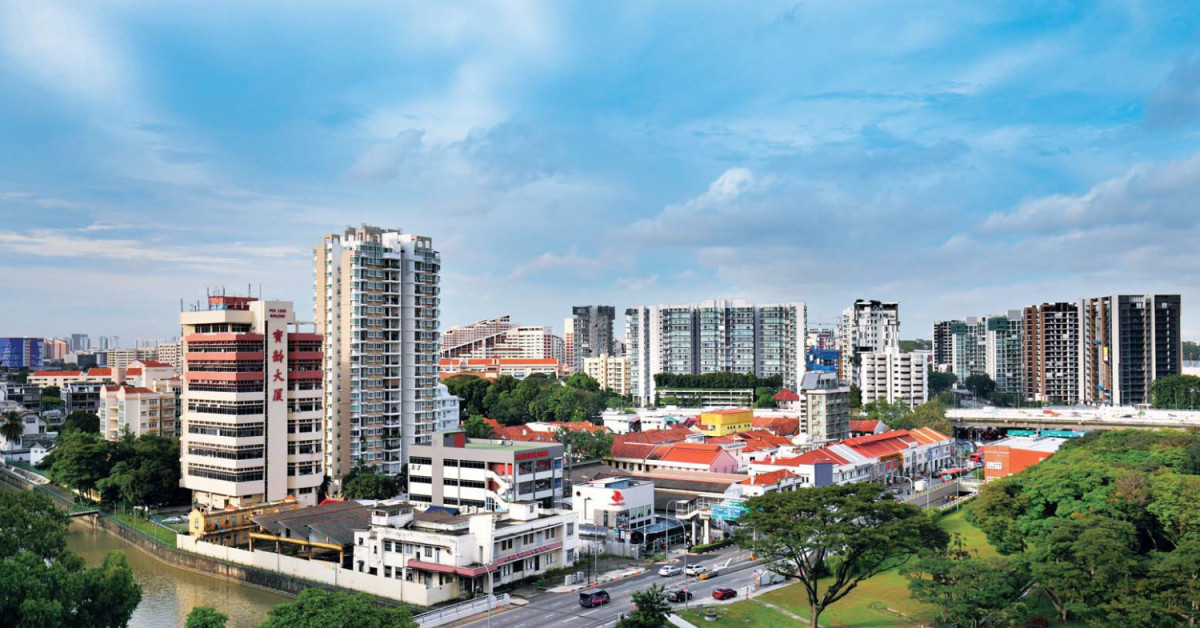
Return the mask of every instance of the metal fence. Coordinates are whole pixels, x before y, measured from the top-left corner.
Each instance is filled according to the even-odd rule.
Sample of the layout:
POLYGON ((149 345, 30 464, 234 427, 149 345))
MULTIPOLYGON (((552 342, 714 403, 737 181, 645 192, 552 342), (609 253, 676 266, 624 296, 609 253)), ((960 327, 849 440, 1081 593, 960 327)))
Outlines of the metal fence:
POLYGON ((508 593, 497 595, 490 595, 440 608, 415 616, 414 619, 421 628, 432 628, 454 622, 458 620, 487 612, 490 607, 493 611, 509 604, 511 599, 508 593))

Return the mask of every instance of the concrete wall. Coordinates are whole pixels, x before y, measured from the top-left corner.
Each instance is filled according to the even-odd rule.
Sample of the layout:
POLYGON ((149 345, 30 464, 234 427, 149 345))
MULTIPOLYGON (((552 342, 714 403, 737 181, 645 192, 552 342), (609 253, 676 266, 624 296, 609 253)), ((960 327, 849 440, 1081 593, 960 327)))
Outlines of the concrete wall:
POLYGON ((427 607, 453 597, 452 585, 427 587, 417 582, 410 582, 344 569, 330 562, 292 557, 264 551, 256 552, 197 541, 190 536, 177 535, 177 546, 184 552, 215 559, 224 563, 231 563, 268 571, 282 580, 291 581, 300 580, 332 587, 360 591, 416 606, 427 607))

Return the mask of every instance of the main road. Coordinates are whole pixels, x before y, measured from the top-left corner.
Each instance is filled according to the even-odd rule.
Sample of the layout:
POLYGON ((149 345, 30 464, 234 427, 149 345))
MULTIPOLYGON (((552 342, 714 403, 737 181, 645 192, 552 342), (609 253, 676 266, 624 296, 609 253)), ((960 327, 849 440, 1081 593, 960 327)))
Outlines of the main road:
MULTIPOLYGON (((683 584, 683 576, 663 577, 656 572, 661 564, 655 564, 648 573, 600 586, 611 595, 612 601, 608 604, 589 609, 580 606, 578 592, 564 593, 543 593, 529 598, 529 603, 492 615, 491 626, 498 628, 598 628, 610 625, 621 615, 632 612, 632 593, 657 584, 669 589, 677 588, 683 584)), ((755 580, 755 569, 743 560, 705 580, 687 577, 687 586, 694 596, 690 606, 696 606, 698 602, 713 603, 711 591, 718 586, 737 589, 737 599, 744 599, 755 580)), ((723 564, 731 557, 746 558, 748 553, 739 551, 697 561, 689 558, 688 565, 699 563, 707 567, 723 564)), ((485 616, 469 623, 459 624, 460 628, 486 628, 489 624, 485 616)), ((672 559, 671 564, 683 565, 680 559, 672 559)), ((675 608, 682 608, 684 604, 670 604, 675 608)))

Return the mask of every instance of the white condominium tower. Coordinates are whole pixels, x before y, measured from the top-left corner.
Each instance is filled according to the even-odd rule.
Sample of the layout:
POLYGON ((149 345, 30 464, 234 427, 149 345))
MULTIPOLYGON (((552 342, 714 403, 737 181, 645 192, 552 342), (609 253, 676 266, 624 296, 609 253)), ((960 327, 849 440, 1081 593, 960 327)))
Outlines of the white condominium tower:
POLYGON ((862 353, 884 351, 890 348, 899 348, 899 303, 858 299, 851 307, 844 310, 839 327, 840 336, 839 341, 840 356, 838 376, 841 381, 853 385, 859 385, 859 365, 862 353))
POLYGON ((406 462, 408 445, 430 443, 437 421, 439 330, 440 257, 430 238, 367 226, 325 236, 315 250, 315 318, 318 332, 323 336, 325 355, 325 472, 339 488, 343 476, 357 465, 373 466, 390 475, 399 474, 406 462))
POLYGON ((209 296, 208 309, 181 313, 184 382, 181 423, 182 487, 192 490, 193 502, 211 510, 277 501, 291 495, 303 506, 316 505, 317 489, 322 484, 321 336, 292 329, 297 325, 290 301, 260 301, 246 297, 209 296))
POLYGON ((752 304, 738 300, 710 300, 700 304, 644 306, 626 309, 626 352, 630 362, 631 391, 637 403, 648 405, 656 402, 654 375, 659 373, 694 374, 714 372, 753 373, 760 377, 781 376, 784 387, 795 391, 805 371, 806 307, 803 302, 775 304, 752 304))

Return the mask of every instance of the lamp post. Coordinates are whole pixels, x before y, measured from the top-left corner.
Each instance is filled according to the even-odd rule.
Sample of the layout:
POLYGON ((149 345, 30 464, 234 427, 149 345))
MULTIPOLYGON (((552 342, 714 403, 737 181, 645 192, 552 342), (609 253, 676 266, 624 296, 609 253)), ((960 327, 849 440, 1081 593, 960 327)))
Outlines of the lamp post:
MULTIPOLYGON (((683 569, 682 573, 683 587, 683 595, 685 602, 685 611, 688 607, 687 584, 687 554, 685 546, 685 551, 683 555, 683 569)), ((667 548, 667 555, 669 559, 669 550, 670 538, 673 528, 668 527, 666 536, 667 548)), ((681 503, 687 503, 691 500, 672 500, 667 503, 668 511, 670 514, 672 504, 681 503)), ((677 509, 673 514, 675 523, 679 524, 677 509)))

